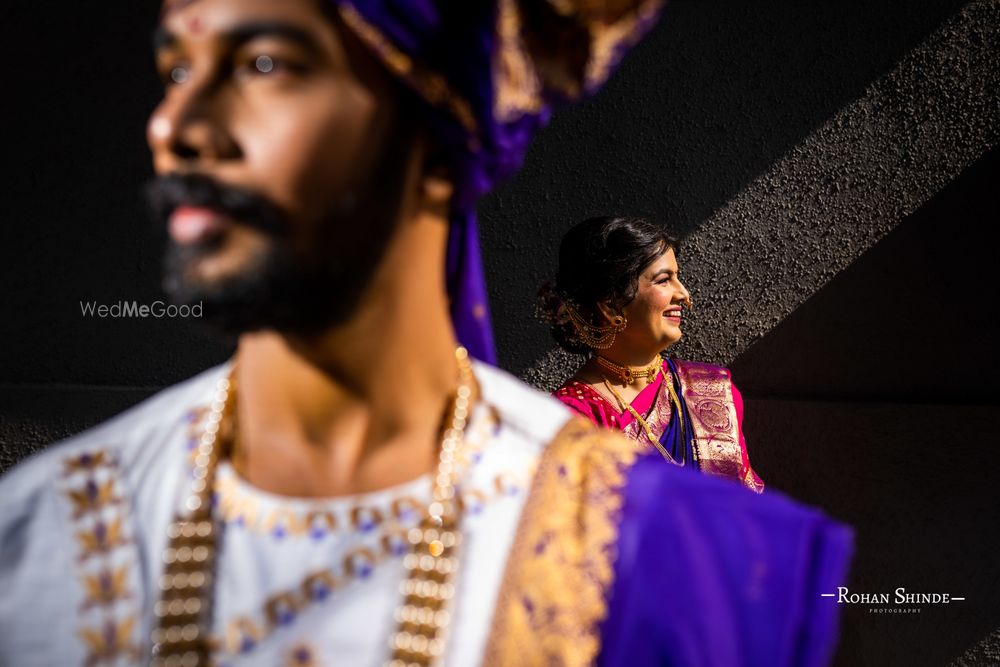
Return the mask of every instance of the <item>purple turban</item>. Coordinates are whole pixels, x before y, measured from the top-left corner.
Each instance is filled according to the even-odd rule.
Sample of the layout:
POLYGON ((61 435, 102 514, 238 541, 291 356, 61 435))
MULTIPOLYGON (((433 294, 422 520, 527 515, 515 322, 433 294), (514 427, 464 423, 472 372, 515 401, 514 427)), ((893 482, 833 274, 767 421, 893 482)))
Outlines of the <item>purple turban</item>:
POLYGON ((446 275, 453 324, 459 339, 475 357, 493 364, 496 360, 476 225, 475 208, 477 200, 519 167, 534 132, 547 121, 554 105, 584 97, 602 85, 626 50, 640 38, 656 19, 665 0, 334 0, 342 20, 392 73, 410 87, 421 99, 433 134, 452 160, 455 170, 455 192, 451 206, 446 275))

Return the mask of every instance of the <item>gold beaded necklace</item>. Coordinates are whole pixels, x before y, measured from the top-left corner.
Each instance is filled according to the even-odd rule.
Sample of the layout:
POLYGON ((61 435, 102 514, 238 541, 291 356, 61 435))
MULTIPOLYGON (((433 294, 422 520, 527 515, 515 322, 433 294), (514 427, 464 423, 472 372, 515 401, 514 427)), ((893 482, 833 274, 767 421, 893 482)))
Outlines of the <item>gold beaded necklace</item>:
MULTIPOLYGON (((221 451, 216 445, 223 420, 234 408, 235 384, 231 370, 230 376, 219 380, 194 461, 192 489, 184 507, 168 528, 168 545, 163 554, 165 568, 159 583, 161 595, 155 606, 156 626, 152 634, 152 666, 157 667, 199 667, 211 664, 210 632, 219 528, 212 514, 211 498, 221 451)), ((400 588, 403 598, 396 611, 397 628, 390 640, 392 654, 385 667, 432 666, 443 652, 450 620, 449 601, 455 596, 454 575, 457 570, 461 512, 454 489, 471 400, 473 376, 467 350, 458 346, 459 383, 448 427, 444 431, 432 488, 432 500, 420 525, 407 533, 411 551, 403 559, 407 574, 400 588)))
POLYGON ((661 370, 663 363, 662 358, 658 357, 656 361, 647 366, 637 367, 623 366, 615 363, 600 355, 595 355, 594 358, 599 366, 613 375, 621 384, 626 385, 631 384, 641 378, 645 378, 647 383, 651 383, 655 378, 657 373, 661 370))

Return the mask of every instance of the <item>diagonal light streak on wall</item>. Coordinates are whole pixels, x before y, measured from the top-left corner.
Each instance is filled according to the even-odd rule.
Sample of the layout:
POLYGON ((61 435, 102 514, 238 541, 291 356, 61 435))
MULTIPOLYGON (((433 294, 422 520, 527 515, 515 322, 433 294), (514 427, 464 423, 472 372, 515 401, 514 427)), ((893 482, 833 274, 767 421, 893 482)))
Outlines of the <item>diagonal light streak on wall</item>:
MULTIPOLYGON (((1000 140, 1000 72, 996 54, 1000 52, 1000 0, 976 0, 966 5, 886 75, 869 86, 861 98, 841 110, 714 214, 683 242, 682 257, 686 284, 695 296, 697 309, 687 322, 684 341, 676 350, 679 356, 728 364, 984 154, 1000 140), (761 261, 768 262, 767 285, 755 279, 761 261)), ((581 358, 553 349, 523 374, 527 381, 543 389, 555 388, 581 358)))
POLYGON ((948 665, 948 667, 983 667, 994 666, 1000 664, 1000 629, 997 629, 985 638, 978 644, 968 650, 962 655, 948 665))

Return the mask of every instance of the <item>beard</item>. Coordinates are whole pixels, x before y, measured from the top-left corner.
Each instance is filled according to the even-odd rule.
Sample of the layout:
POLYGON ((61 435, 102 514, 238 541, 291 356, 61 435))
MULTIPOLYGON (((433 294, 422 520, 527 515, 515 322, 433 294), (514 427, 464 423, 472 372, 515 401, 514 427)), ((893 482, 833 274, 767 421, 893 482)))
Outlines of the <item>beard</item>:
POLYGON ((312 229, 297 228, 279 207, 255 191, 224 185, 202 175, 172 174, 154 179, 147 187, 147 199, 154 221, 164 229, 173 211, 180 205, 206 207, 255 232, 261 241, 241 262, 239 268, 222 277, 211 279, 198 275, 197 263, 220 250, 219 239, 184 246, 169 240, 164 263, 163 288, 172 302, 178 305, 203 305, 203 321, 211 328, 229 337, 258 330, 275 330, 286 334, 313 335, 348 321, 355 312, 390 236, 387 217, 381 214, 383 233, 347 220, 346 212, 329 215, 312 229))

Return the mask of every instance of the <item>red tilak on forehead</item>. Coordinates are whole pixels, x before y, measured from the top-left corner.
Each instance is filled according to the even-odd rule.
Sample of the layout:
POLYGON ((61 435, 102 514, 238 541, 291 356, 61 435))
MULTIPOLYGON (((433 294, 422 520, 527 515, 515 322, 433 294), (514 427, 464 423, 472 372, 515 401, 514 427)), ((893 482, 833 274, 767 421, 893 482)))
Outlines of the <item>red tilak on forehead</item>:
POLYGON ((199 17, 194 17, 188 21, 188 28, 192 34, 196 34, 201 31, 202 25, 201 21, 199 17))

